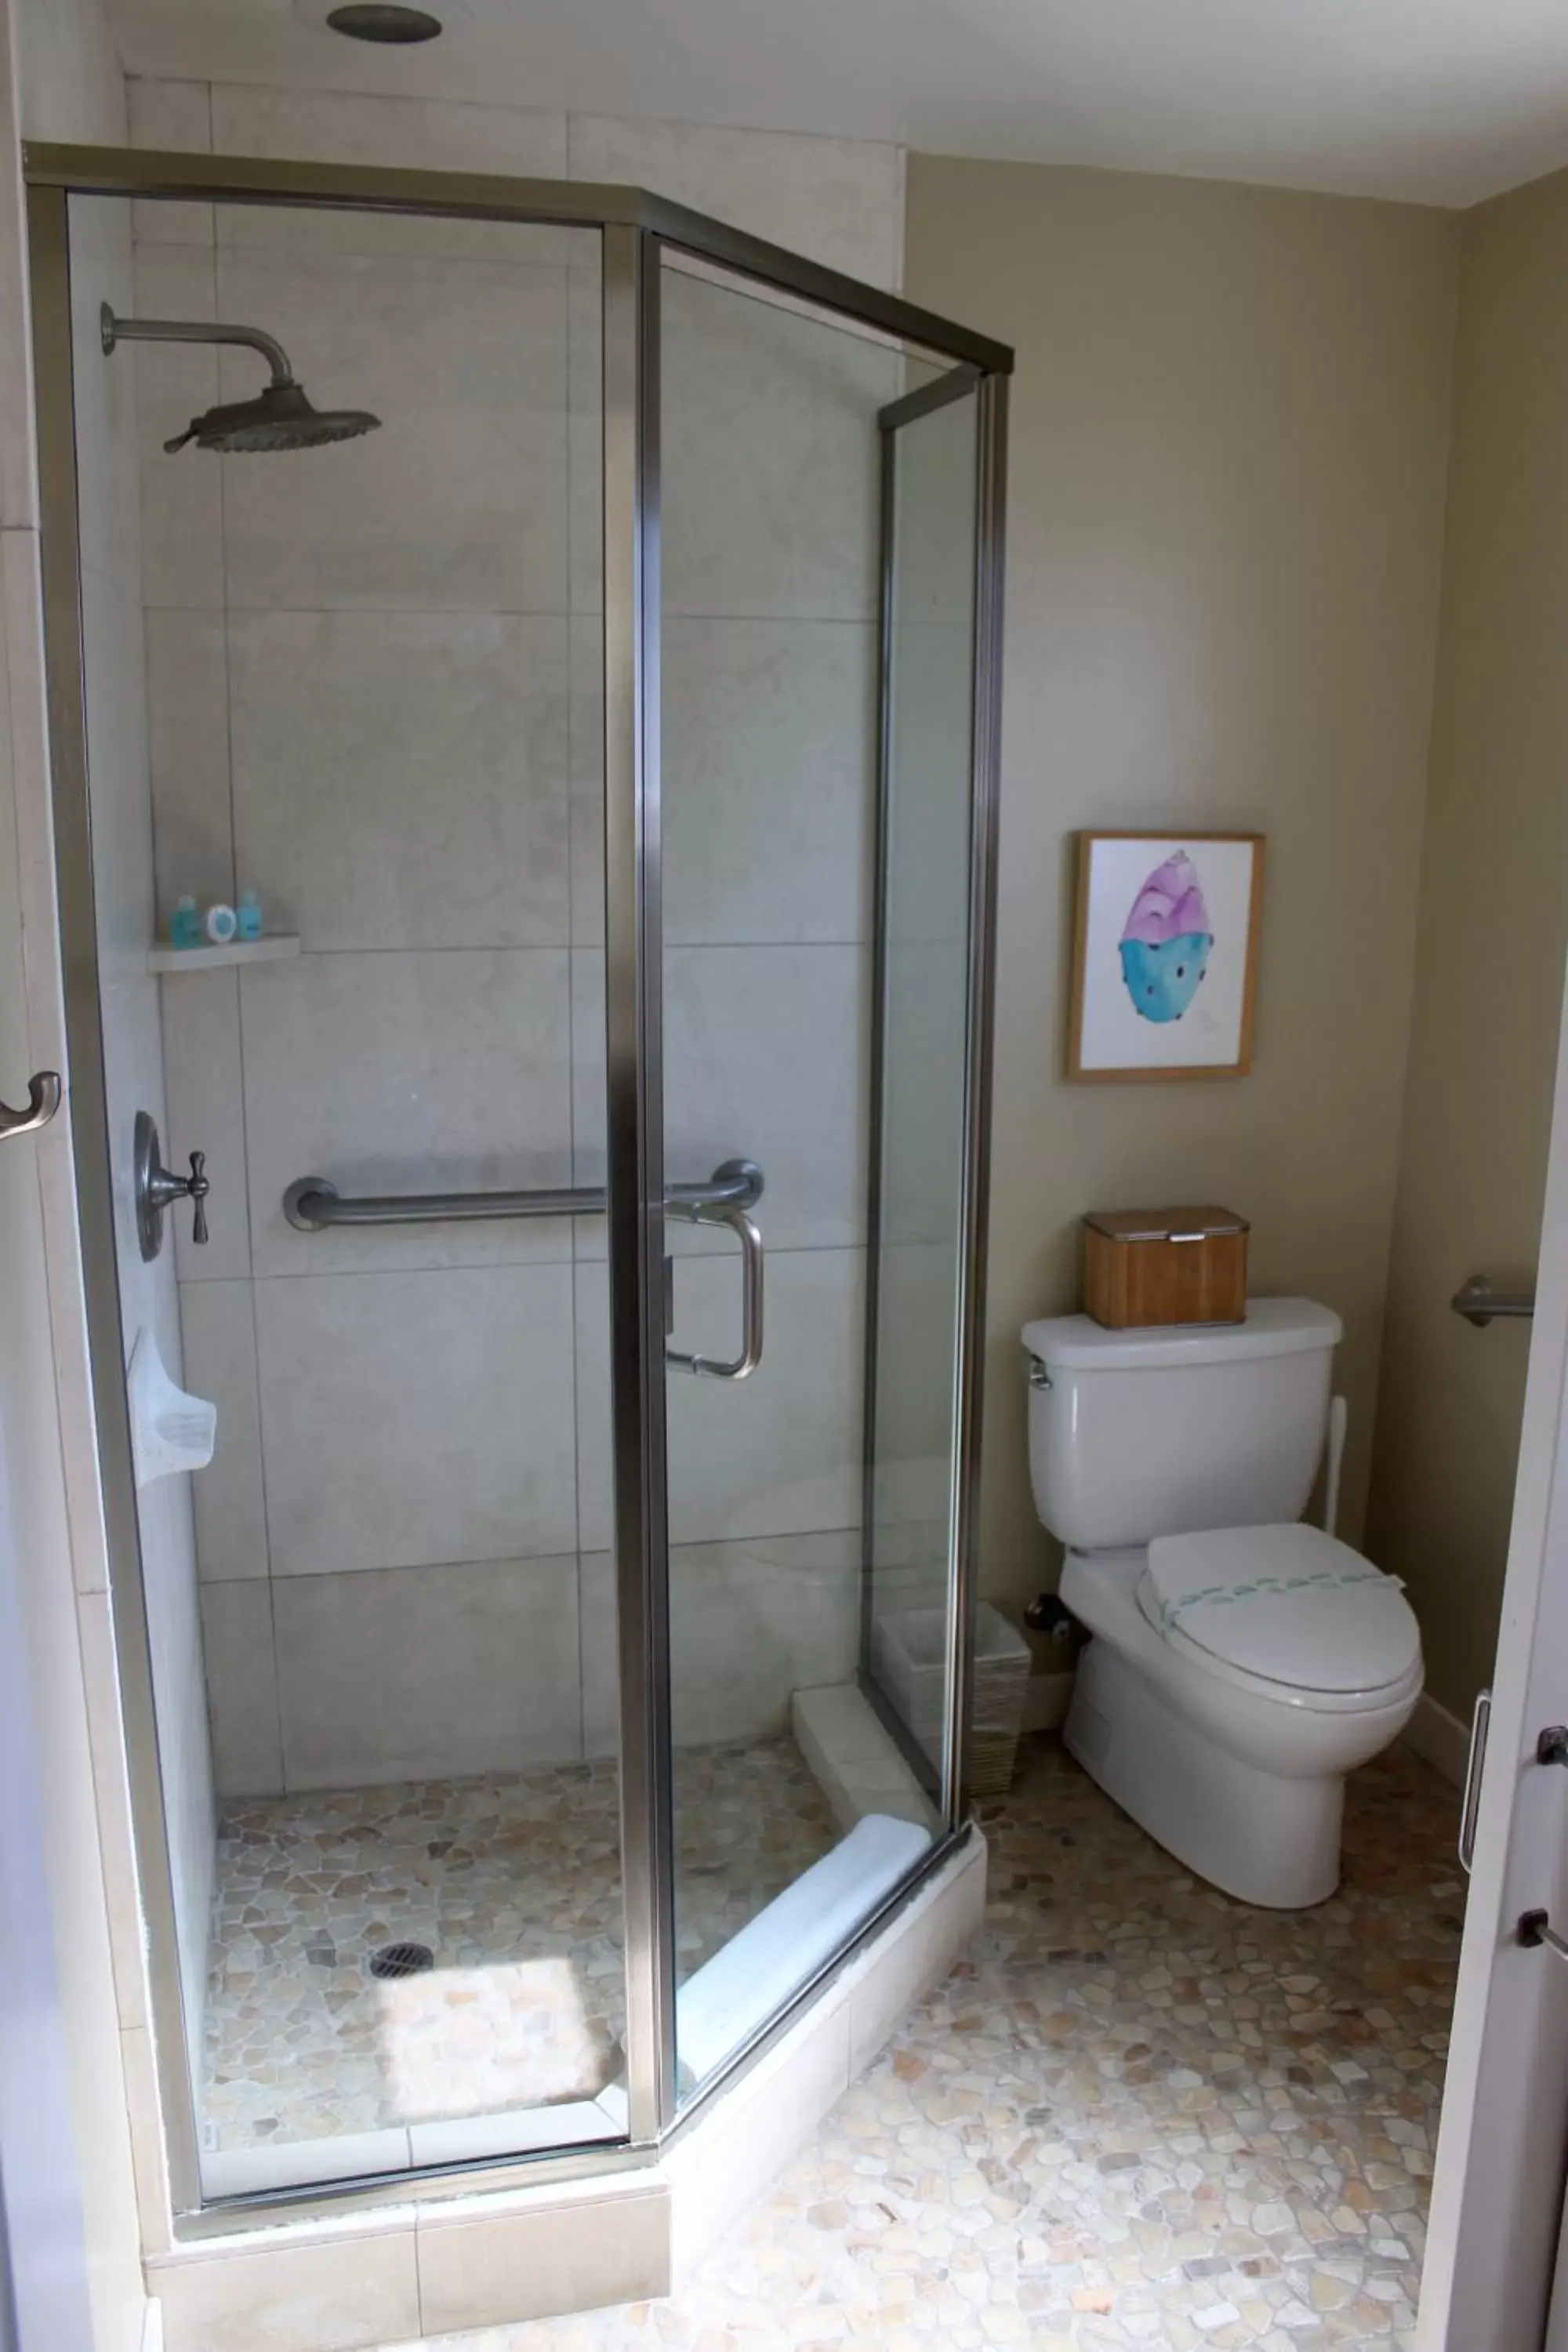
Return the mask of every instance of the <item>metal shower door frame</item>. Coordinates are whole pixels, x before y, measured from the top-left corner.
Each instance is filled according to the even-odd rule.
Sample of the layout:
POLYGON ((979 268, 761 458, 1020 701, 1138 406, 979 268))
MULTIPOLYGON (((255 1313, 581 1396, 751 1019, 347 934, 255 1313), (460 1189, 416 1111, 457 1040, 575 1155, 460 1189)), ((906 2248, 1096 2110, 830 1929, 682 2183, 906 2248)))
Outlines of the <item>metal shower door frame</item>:
POLYGON ((644 2164, 787 2027, 849 1954, 861 1947, 955 1847, 965 1830, 962 1709, 954 1708, 944 1774, 944 1836, 854 1938, 677 2114, 667 1507, 659 726, 659 302, 667 253, 715 266, 772 291, 967 366, 981 377, 983 499, 977 550, 968 1144, 958 1369, 959 1516, 953 1530, 956 1624, 948 1677, 963 1691, 973 1580, 988 1095, 1005 383, 1009 349, 827 268, 641 190, 471 174, 31 144, 25 150, 43 540, 47 688, 79 1231, 140 1899, 145 1922, 158 2081, 177 2232, 186 2238, 289 2214, 451 2194, 451 2171, 387 2176, 203 2205, 168 1854, 123 1373, 91 866, 80 602, 68 205, 72 195, 336 208, 576 226, 601 234, 604 414, 607 1193, 616 1579, 620 1670, 621 1859, 626 1925, 627 2138, 474 2165, 463 2169, 468 2190, 644 2164))

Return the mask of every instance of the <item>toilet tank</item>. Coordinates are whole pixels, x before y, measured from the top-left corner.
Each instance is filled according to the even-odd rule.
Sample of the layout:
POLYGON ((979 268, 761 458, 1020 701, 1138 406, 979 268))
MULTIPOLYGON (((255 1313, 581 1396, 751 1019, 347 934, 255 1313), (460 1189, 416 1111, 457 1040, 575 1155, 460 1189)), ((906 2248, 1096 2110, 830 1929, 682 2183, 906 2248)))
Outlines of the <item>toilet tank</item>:
POLYGON ((1143 1544, 1159 1535, 1297 1520, 1308 1501, 1324 1443, 1332 1351, 1343 1330, 1336 1314, 1307 1299, 1249 1299, 1244 1324, 1112 1331, 1082 1316, 1032 1321, 1021 1334, 1030 1360, 1029 1445, 1035 1507, 1047 1528, 1071 1549, 1088 1549, 1143 1544))

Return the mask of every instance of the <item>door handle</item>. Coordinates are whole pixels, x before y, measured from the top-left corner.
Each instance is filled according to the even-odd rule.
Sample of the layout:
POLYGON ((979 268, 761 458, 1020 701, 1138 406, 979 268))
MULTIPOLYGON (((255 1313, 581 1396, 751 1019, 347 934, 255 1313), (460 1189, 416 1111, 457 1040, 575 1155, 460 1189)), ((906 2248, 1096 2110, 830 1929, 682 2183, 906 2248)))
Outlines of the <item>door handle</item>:
POLYGON ((1531 1948, 1544 1946, 1561 1958, 1568 1959, 1568 1943, 1552 1927, 1548 1911, 1543 1908, 1532 1908, 1521 1914, 1516 1925, 1516 1939, 1521 1946, 1531 1948))
POLYGON ((666 1361, 670 1368, 701 1377, 737 1382, 749 1377, 761 1361, 763 1340, 764 1249, 759 1228, 747 1210, 738 1205, 704 1204, 689 1207, 670 1203, 666 1213, 685 1215, 694 1223, 725 1224, 737 1234, 741 1246, 742 1286, 742 1352, 732 1360, 721 1360, 666 1347, 666 1361))
POLYGON ((60 1077, 57 1072, 45 1070, 35 1074, 29 1083, 29 1101, 26 1110, 14 1110, 0 1101, 0 1139, 37 1131, 47 1124, 58 1108, 62 1092, 60 1077))
POLYGON ((1472 1870, 1480 1786, 1489 1721, 1491 1694, 1489 1688, 1478 1694, 1473 1712, 1458 1837, 1458 1859, 1468 1875, 1472 1870))

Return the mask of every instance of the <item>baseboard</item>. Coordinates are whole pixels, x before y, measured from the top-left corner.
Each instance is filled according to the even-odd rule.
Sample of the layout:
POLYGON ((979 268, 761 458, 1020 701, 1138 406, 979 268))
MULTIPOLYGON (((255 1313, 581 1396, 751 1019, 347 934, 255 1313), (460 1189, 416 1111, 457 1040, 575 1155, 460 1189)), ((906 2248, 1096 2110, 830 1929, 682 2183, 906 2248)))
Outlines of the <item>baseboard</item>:
POLYGON ((1058 1729, 1066 1718, 1075 1675, 1069 1671, 1030 1675, 1026 1694, 1023 1727, 1027 1733, 1058 1729))
POLYGON ((1424 1692, 1403 1736, 1407 1745, 1453 1785, 1463 1788, 1467 1773, 1470 1737, 1468 1726, 1424 1692))

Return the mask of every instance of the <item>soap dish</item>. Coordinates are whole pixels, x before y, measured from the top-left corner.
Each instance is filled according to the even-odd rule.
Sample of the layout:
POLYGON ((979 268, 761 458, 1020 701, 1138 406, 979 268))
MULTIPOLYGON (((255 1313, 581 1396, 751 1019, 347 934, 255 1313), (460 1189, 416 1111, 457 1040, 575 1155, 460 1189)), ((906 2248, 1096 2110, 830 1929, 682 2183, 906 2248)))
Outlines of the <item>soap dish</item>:
POLYGON ((211 1462, 216 1440, 216 1407, 211 1402, 191 1395, 177 1387, 167 1371, 152 1332, 144 1327, 139 1332, 132 1355, 127 1381, 136 1484, 139 1488, 162 1476, 198 1469, 211 1462))

